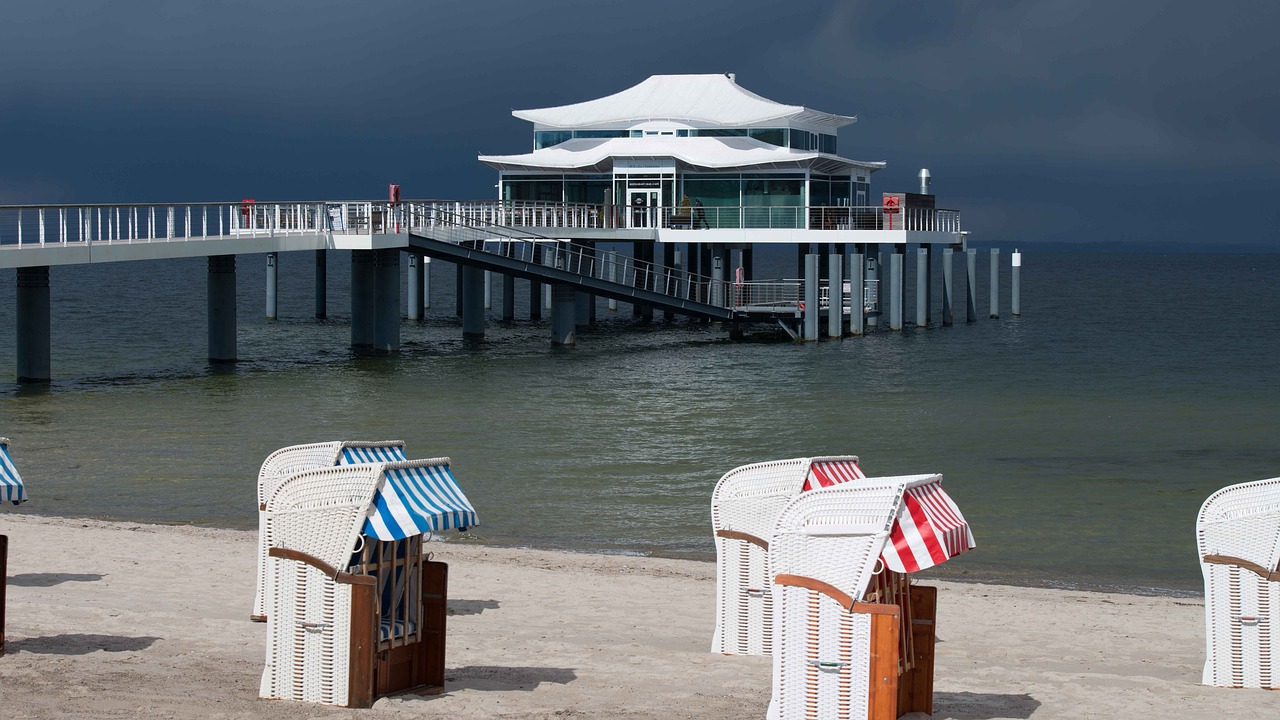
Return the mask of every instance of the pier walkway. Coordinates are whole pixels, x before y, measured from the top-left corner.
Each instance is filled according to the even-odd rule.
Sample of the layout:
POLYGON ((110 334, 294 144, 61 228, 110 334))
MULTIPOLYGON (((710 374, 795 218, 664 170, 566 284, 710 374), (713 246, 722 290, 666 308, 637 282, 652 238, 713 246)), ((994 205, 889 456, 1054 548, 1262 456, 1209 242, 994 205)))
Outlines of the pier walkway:
MULTIPOLYGON (((832 335, 862 332, 864 314, 874 325, 877 279, 871 273, 841 280, 833 257, 831 280, 817 270, 816 248, 844 253, 844 266, 862 268, 862 256, 838 248, 868 248, 867 268, 874 268, 874 248, 891 247, 895 274, 903 275, 901 257, 906 245, 964 247, 958 212, 931 208, 773 207, 662 208, 486 201, 231 202, 227 203, 0 206, 0 267, 17 269, 18 380, 49 379, 49 268, 60 265, 208 257, 210 361, 235 361, 235 256, 250 254, 268 255, 268 317, 274 317, 275 253, 309 251, 316 253, 316 317, 325 317, 325 252, 352 251, 352 345, 390 352, 399 349, 401 256, 410 255, 410 320, 421 301, 423 255, 458 265, 463 334, 483 334, 484 312, 478 284, 486 271, 502 275, 508 304, 514 277, 529 281, 531 291, 551 287, 552 343, 573 344, 573 327, 584 324, 583 304, 593 296, 630 303, 645 318, 656 312, 730 323, 787 321, 805 339, 817 339, 818 317, 827 316, 832 335), (748 253, 755 244, 798 245, 806 280, 753 281, 748 253), (728 261, 734 249, 743 252, 747 273, 731 272, 728 261), (630 247, 630 254, 597 245, 630 247)), ((531 302, 531 317, 540 317, 542 302, 531 302)))

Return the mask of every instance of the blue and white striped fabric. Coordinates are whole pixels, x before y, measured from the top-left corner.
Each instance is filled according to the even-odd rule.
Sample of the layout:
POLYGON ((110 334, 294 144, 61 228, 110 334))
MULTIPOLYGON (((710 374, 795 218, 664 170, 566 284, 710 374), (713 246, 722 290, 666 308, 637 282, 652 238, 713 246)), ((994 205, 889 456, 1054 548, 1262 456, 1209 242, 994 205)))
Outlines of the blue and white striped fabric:
POLYGON ((388 467, 385 472, 385 480, 374 502, 373 511, 363 527, 362 534, 385 541, 396 540, 432 532, 439 532, 453 528, 464 529, 477 526, 478 520, 474 509, 457 484, 447 464, 398 468, 388 467))
POLYGON ((28 500, 22 480, 12 460, 8 450, 8 438, 0 438, 0 502, 11 502, 16 505, 28 500))
POLYGON ((342 447, 338 465, 350 465, 380 462, 399 462, 407 460, 402 445, 369 446, 346 446, 342 447))

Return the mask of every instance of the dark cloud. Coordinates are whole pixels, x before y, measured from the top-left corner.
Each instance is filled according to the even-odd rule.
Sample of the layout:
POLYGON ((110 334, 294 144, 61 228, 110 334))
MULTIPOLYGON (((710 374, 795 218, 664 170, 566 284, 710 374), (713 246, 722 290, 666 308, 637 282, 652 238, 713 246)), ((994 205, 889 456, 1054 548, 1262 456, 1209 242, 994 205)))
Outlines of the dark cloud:
POLYGON ((740 84, 766 97, 860 117, 841 137, 842 155, 890 163, 875 179, 875 190, 914 188, 917 169, 930 166, 941 204, 961 209, 975 238, 994 241, 1187 239, 1276 242, 1277 213, 1267 209, 1279 188, 1278 64, 1269 58, 1277 11, 1270 6, 1030 2, 766 3, 752 0, 626 5, 582 1, 431 3, 390 0, 383 2, 152 2, 28 4, 8 9, 0 38, 1 202, 83 202, 258 198, 377 197, 395 180, 413 197, 489 198, 495 178, 474 156, 528 150, 531 129, 510 110, 575 102, 615 92, 656 73, 736 71, 740 84), (1222 213, 1224 198, 1240 211, 1222 213))

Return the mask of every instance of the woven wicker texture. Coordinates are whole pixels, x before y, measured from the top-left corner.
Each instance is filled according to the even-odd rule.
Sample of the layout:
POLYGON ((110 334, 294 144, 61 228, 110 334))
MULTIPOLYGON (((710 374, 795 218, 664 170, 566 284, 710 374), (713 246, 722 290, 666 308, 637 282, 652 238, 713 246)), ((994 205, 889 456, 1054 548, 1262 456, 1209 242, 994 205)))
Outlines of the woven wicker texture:
POLYGON ((315 702, 336 705, 347 705, 349 696, 348 684, 350 659, 351 586, 337 583, 315 568, 298 561, 280 560, 275 572, 276 591, 269 595, 271 603, 268 607, 266 663, 260 687, 260 697, 315 702))
POLYGON ((771 574, 766 549, 743 539, 719 537, 720 530, 743 532, 767 541, 778 514, 790 499, 800 492, 811 465, 816 461, 858 462, 857 456, 830 456, 817 458, 797 458, 749 464, 733 469, 720 478, 713 492, 711 508, 714 538, 717 554, 716 624, 711 651, 726 654, 770 655, 771 651, 772 623, 771 574))
MULTIPOLYGON (((329 442, 290 446, 277 450, 269 455, 263 463, 258 474, 257 491, 258 504, 260 509, 274 493, 284 479, 295 473, 307 470, 335 466, 342 462, 344 448, 370 449, 385 449, 393 451, 402 460, 404 441, 334 441, 329 442)), ((264 594, 267 580, 267 551, 273 544, 273 528, 265 512, 259 511, 258 571, 252 615, 258 617, 266 615, 264 594)))
POLYGON ((820 593, 800 587, 775 586, 776 618, 772 689, 769 717, 781 720, 807 720, 811 718, 863 719, 868 716, 871 623, 870 615, 845 611, 836 601, 820 593))
POLYGON ((1197 521, 1197 542, 1205 584, 1206 638, 1207 650, 1202 682, 1208 686, 1280 689, 1280 682, 1273 678, 1273 616, 1280 607, 1280 582, 1258 574, 1257 570, 1276 571, 1280 564, 1280 477, 1226 487, 1210 496, 1202 506, 1197 521), (1216 555, 1237 558, 1254 566, 1250 569, 1239 565, 1203 561, 1206 557, 1216 555))

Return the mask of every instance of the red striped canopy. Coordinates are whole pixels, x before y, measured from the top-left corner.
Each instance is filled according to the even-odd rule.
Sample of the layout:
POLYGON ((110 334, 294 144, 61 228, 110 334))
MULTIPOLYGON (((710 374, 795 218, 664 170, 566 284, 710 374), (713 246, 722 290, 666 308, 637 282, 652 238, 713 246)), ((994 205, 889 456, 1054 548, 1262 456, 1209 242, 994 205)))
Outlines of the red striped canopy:
POLYGON ((849 460, 841 460, 839 461, 816 461, 812 463, 803 485, 800 491, 806 492, 816 488, 827 487, 857 479, 865 479, 866 476, 855 461, 849 460))
POLYGON ((939 482, 932 482, 907 489, 881 558, 887 568, 900 573, 917 572, 941 563, 974 547, 975 543, 968 525, 954 502, 943 490, 939 482))

